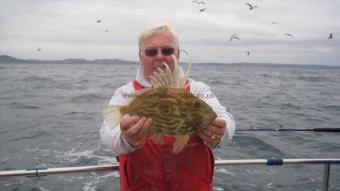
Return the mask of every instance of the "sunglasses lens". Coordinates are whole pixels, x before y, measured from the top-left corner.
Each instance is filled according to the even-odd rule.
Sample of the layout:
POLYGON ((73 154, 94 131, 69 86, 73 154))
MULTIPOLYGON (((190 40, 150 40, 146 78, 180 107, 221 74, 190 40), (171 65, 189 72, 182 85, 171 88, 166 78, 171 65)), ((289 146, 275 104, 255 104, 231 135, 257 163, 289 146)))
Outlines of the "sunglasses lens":
POLYGON ((157 55, 158 51, 156 48, 149 48, 151 49, 146 49, 145 51, 145 55, 150 57, 155 56, 157 55))
POLYGON ((162 54, 166 56, 170 56, 170 55, 174 54, 174 48, 168 47, 164 48, 162 48, 162 54))
MULTIPOLYGON (((157 55, 158 53, 158 49, 156 48, 149 48, 145 50, 145 55, 149 57, 153 57, 157 55)), ((165 47, 161 49, 162 54, 165 56, 169 56, 174 54, 174 48, 170 47, 165 47)))

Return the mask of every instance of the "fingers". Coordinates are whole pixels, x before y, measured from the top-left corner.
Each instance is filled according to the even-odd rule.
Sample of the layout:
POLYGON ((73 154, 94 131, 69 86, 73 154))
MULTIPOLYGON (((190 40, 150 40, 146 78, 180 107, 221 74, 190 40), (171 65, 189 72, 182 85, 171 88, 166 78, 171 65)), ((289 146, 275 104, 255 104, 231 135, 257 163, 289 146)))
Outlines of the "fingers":
POLYGON ((219 118, 215 118, 215 120, 213 120, 211 124, 218 127, 225 128, 226 127, 226 123, 224 119, 220 117, 219 118))
POLYGON ((150 118, 145 118, 145 120, 143 124, 141 124, 142 126, 139 130, 135 135, 136 136, 131 137, 131 139, 133 142, 132 144, 136 147, 138 148, 143 146, 144 145, 146 140, 148 136, 148 131, 152 124, 152 119, 150 118))
POLYGON ((210 147, 214 148, 218 145, 221 140, 221 137, 217 137, 217 135, 215 134, 210 135, 212 136, 208 136, 207 133, 205 133, 202 131, 198 132, 197 134, 204 142, 204 143, 210 147))
POLYGON ((121 128, 126 129, 128 128, 130 124, 132 124, 136 123, 139 119, 141 117, 135 116, 130 116, 129 114, 125 114, 122 118, 121 122, 120 123, 121 128))
POLYGON ((152 125, 152 119, 150 118, 142 117, 142 118, 135 116, 124 115, 122 120, 121 123, 121 129, 122 135, 128 143, 132 146, 136 148, 143 146, 146 140, 148 134, 148 130, 152 125))
POLYGON ((207 128, 203 129, 196 134, 210 147, 215 147, 220 142, 222 137, 224 136, 226 128, 226 124, 224 119, 222 118, 216 118, 207 128))
POLYGON ((126 138, 132 137, 139 133, 143 127, 146 120, 146 119, 147 118, 143 117, 141 118, 134 124, 128 128, 127 128, 125 132, 126 138))

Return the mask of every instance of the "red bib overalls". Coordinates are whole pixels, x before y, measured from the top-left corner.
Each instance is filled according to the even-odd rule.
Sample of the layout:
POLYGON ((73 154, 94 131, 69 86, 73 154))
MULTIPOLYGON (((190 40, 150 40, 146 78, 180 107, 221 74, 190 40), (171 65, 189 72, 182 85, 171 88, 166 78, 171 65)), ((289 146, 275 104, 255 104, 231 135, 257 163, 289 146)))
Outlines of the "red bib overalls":
MULTIPOLYGON (((193 135, 184 149, 180 153, 176 154, 172 153, 174 138, 170 136, 163 136, 164 141, 164 145, 154 144, 151 139, 147 139, 145 145, 140 149, 128 154, 122 154, 119 156, 120 166, 119 168, 120 174, 121 191, 204 191, 213 190, 213 182, 214 158, 211 151, 198 136, 193 135)), ((143 88, 137 81, 133 82, 136 91, 143 88)), ((190 87, 188 87, 186 92, 190 92, 190 87)))

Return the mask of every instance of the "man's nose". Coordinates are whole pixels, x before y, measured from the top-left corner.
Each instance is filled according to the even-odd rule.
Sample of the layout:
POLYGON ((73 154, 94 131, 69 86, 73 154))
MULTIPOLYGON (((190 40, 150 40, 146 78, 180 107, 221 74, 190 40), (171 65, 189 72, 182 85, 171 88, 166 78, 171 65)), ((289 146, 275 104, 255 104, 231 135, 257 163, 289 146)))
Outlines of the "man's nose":
POLYGON ((156 57, 157 60, 164 59, 164 55, 162 54, 162 50, 160 49, 158 49, 156 57))

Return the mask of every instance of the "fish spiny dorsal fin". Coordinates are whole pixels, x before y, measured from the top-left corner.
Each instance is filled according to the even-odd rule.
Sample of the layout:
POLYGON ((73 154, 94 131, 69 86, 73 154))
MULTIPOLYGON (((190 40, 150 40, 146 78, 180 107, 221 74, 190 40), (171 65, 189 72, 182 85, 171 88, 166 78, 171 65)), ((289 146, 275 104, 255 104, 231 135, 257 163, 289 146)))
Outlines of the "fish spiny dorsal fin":
POLYGON ((151 83, 154 86, 152 87, 168 86, 172 85, 171 83, 172 79, 171 81, 172 76, 169 68, 167 65, 168 64, 163 63, 165 66, 167 71, 168 70, 169 70, 168 72, 164 72, 163 70, 158 68, 157 70, 158 70, 157 72, 153 72, 153 74, 151 77, 150 75, 151 83))
POLYGON ((186 86, 190 84, 186 83, 189 79, 189 75, 191 68, 191 60, 190 60, 188 68, 183 77, 181 75, 179 64, 176 57, 172 55, 175 65, 174 70, 172 73, 169 67, 166 63, 163 63, 164 67, 165 65, 165 70, 158 68, 157 71, 153 72, 153 76, 150 76, 150 81, 153 86, 154 87, 167 86, 181 88, 186 88, 186 86))
POLYGON ((176 76, 171 71, 169 67, 166 63, 163 63, 164 67, 165 65, 165 70, 158 68, 157 71, 153 72, 153 74, 154 75, 150 76, 150 81, 153 86, 153 87, 168 86, 176 86, 176 76))
POLYGON ((175 86, 176 87, 180 87, 180 83, 179 83, 181 79, 180 78, 180 71, 178 62, 175 56, 173 54, 172 57, 174 59, 175 67, 172 75, 174 76, 173 78, 173 82, 175 86))
POLYGON ((180 83, 179 87, 183 88, 181 87, 187 88, 188 85, 190 85, 190 74, 192 62, 192 60, 189 53, 185 50, 181 49, 183 50, 179 50, 182 52, 186 54, 186 56, 190 57, 189 58, 189 61, 187 70, 184 75, 180 82, 180 83), (189 83, 186 82, 189 81, 189 83))
POLYGON ((104 120, 109 124, 111 128, 114 128, 119 124, 122 117, 122 115, 121 110, 120 112, 121 107, 106 107, 108 108, 104 108, 102 112, 103 114, 104 120))

